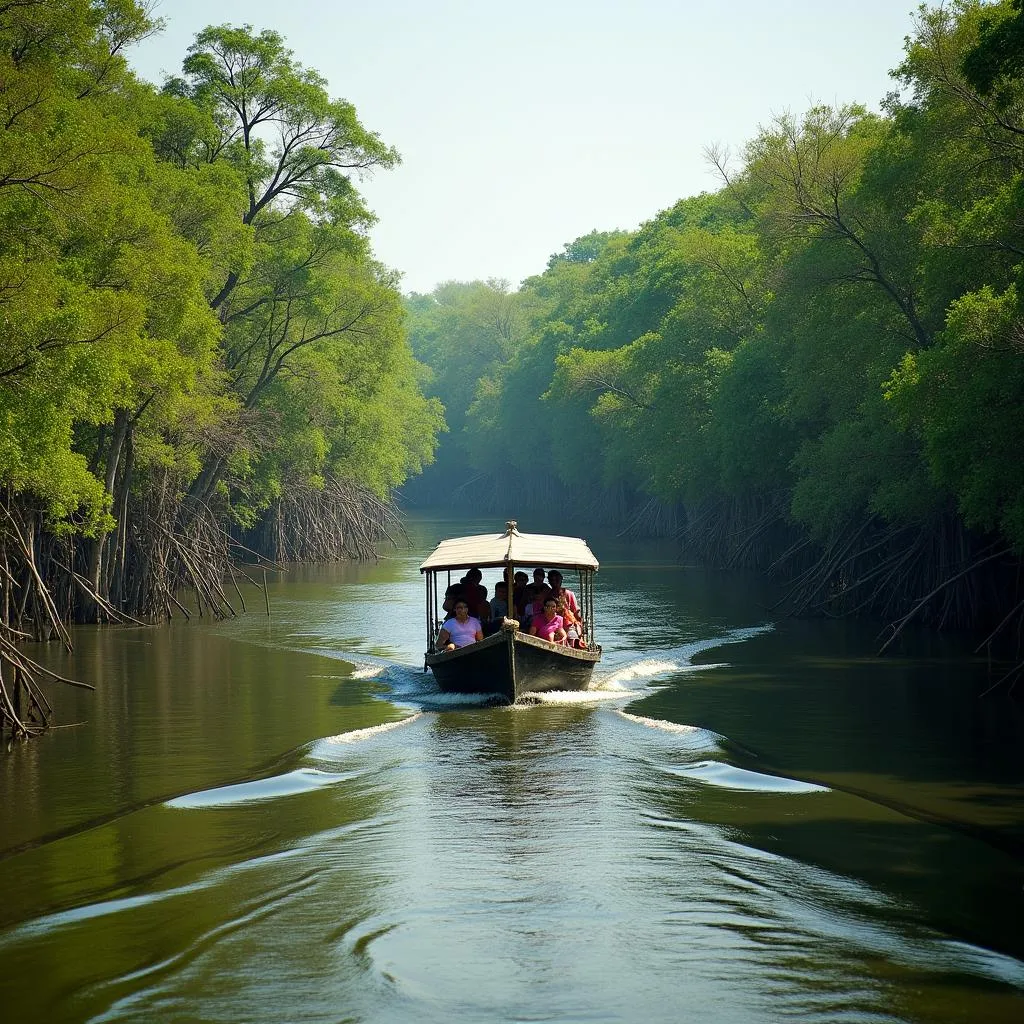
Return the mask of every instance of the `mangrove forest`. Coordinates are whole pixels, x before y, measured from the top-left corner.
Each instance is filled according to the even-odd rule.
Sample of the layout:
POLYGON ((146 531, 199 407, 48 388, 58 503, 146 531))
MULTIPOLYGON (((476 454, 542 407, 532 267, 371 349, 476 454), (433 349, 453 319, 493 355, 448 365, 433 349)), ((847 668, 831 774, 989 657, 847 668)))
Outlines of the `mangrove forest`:
POLYGON ((45 703, 21 640, 58 638, 71 643, 66 623, 147 622, 190 613, 175 594, 187 585, 199 610, 218 615, 235 611, 233 557, 279 559, 366 555, 394 521, 393 490, 431 459, 443 415, 439 402, 421 393, 422 372, 408 345, 397 275, 374 260, 365 232, 373 219, 356 186, 359 175, 395 166, 399 153, 361 123, 351 103, 331 97, 323 77, 299 63, 277 32, 212 26, 195 37, 177 76, 156 87, 131 73, 124 52, 159 26, 136 0, 31 0, 0 4, 0 664, 0 722, 22 735, 45 721, 45 703))
POLYGON ((889 647, 909 621, 974 632, 980 650, 997 646, 1007 661, 994 682, 1011 687, 1019 673, 1024 606, 1024 313, 1024 2, 960 0, 920 8, 891 92, 877 112, 859 104, 813 106, 801 114, 765 112, 765 125, 738 153, 709 144, 705 154, 721 185, 716 192, 683 199, 633 231, 598 229, 568 244, 515 292, 504 281, 449 282, 406 299, 414 354, 436 371, 427 392, 445 404, 449 429, 431 471, 405 488, 409 500, 430 505, 450 494, 466 512, 532 507, 570 508, 585 521, 606 523, 626 533, 678 536, 686 560, 769 571, 784 587, 784 610, 803 614, 876 616, 886 626, 878 647, 889 647))
POLYGON ((196 35, 175 76, 150 84, 130 69, 130 47, 161 27, 149 5, 132 0, 0 0, 0 725, 17 736, 41 730, 49 714, 30 640, 71 641, 70 624, 152 623, 180 616, 233 614, 254 564, 366 557, 400 525, 400 503, 506 516, 555 507, 627 534, 678 537, 680 560, 769 572, 780 582, 786 613, 877 617, 885 650, 910 622, 970 632, 1000 665, 993 684, 1011 688, 1024 668, 1024 308, 1024 0, 958 0, 921 7, 889 94, 877 110, 855 102, 764 114, 763 127, 736 152, 702 139, 719 188, 678 202, 633 230, 603 225, 567 244, 516 289, 501 280, 441 283, 430 294, 402 294, 400 274, 376 260, 368 238, 374 218, 358 188, 364 175, 389 171, 401 158, 274 30, 215 24, 196 35))

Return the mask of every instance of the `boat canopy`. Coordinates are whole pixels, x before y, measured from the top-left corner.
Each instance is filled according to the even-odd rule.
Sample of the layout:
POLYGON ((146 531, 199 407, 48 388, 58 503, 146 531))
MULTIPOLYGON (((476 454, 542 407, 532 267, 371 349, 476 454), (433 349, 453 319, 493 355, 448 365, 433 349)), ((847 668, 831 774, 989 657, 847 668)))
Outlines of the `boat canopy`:
POLYGON ((469 536, 443 540, 419 568, 421 572, 473 567, 483 568, 509 565, 524 566, 542 566, 597 571, 599 563, 583 539, 551 535, 519 533, 513 524, 506 533, 469 536))

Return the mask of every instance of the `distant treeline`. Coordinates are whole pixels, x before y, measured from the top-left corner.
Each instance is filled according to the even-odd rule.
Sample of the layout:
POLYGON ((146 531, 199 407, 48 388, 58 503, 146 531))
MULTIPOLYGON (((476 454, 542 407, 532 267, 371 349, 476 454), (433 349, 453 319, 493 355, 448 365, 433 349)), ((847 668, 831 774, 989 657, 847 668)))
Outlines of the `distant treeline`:
POLYGON ((433 469, 406 490, 411 501, 452 500, 469 512, 559 508, 574 518, 681 536, 689 552, 719 564, 771 568, 790 583, 791 607, 833 614, 872 613, 898 624, 913 619, 1020 635, 1024 607, 1024 325, 1020 293, 1024 260, 1024 8, 1021 0, 988 4, 966 0, 921 9, 882 115, 851 104, 777 116, 739 153, 708 151, 722 183, 718 192, 684 200, 633 232, 594 232, 568 245, 515 294, 500 282, 449 283, 407 300, 414 353, 435 372, 428 390, 445 404, 450 430, 433 469))
MULTIPOLYGON (((157 28, 141 0, 22 0, 0 4, 0 655, 0 671, 19 672, 10 643, 21 635, 64 635, 61 621, 118 621, 183 613, 174 591, 188 583, 206 609, 226 610, 233 600, 223 584, 231 545, 247 541, 272 558, 364 552, 392 517, 389 493, 431 459, 443 410, 420 390, 421 371, 408 346, 396 276, 374 261, 365 233, 373 218, 353 184, 353 174, 394 166, 398 154, 361 124, 351 103, 329 97, 324 79, 298 62, 275 32, 220 26, 202 31, 184 56, 182 74, 158 88, 135 77, 123 57, 126 48, 157 28)), ((13 718, 0 676, 0 725, 13 718)))

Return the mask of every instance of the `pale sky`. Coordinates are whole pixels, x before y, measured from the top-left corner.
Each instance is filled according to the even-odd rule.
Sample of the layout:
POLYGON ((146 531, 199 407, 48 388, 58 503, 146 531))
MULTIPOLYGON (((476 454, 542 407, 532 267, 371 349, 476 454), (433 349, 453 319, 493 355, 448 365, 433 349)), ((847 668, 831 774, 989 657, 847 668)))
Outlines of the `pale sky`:
POLYGON ((513 285, 544 269, 549 255, 590 230, 633 229, 682 198, 719 188, 703 154, 708 144, 739 148, 778 112, 801 112, 813 102, 861 102, 874 109, 895 84, 887 73, 900 62, 917 0, 861 0, 853 5, 832 0, 737 0, 720 4, 678 0, 518 0, 514 4, 457 0, 332 0, 163 0, 157 10, 168 27, 129 54, 138 73, 156 83, 179 69, 194 34, 209 24, 247 24, 280 32, 300 62, 325 76, 332 96, 352 101, 363 124, 403 154, 401 167, 377 173, 360 186, 380 221, 371 234, 377 258, 403 273, 402 290, 426 292, 442 281, 505 278, 513 285))

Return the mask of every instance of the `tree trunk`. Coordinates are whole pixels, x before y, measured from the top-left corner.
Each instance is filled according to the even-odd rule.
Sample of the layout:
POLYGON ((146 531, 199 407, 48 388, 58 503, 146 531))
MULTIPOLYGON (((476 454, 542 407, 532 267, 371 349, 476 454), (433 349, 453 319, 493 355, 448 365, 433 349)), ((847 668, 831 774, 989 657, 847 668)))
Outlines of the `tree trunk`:
POLYGON ((128 502, 134 465, 134 449, 130 424, 124 436, 122 472, 114 494, 113 510, 117 523, 112 542, 108 549, 106 570, 107 596, 115 606, 119 606, 124 586, 124 576, 128 535, 128 502))
POLYGON ((222 475, 225 465, 225 459, 221 456, 210 455, 205 461, 202 470, 189 489, 188 496, 191 501, 204 503, 208 502, 222 475))
MULTIPOLYGON (((120 457, 129 424, 128 410, 120 409, 116 411, 104 477, 104 485, 107 494, 112 496, 120 457)), ((102 532, 94 538, 89 546, 86 576, 89 585, 96 594, 103 596, 104 589, 103 570, 103 552, 108 533, 102 532)), ((96 602, 86 598, 82 602, 77 620, 81 622, 99 622, 100 610, 96 602)))

